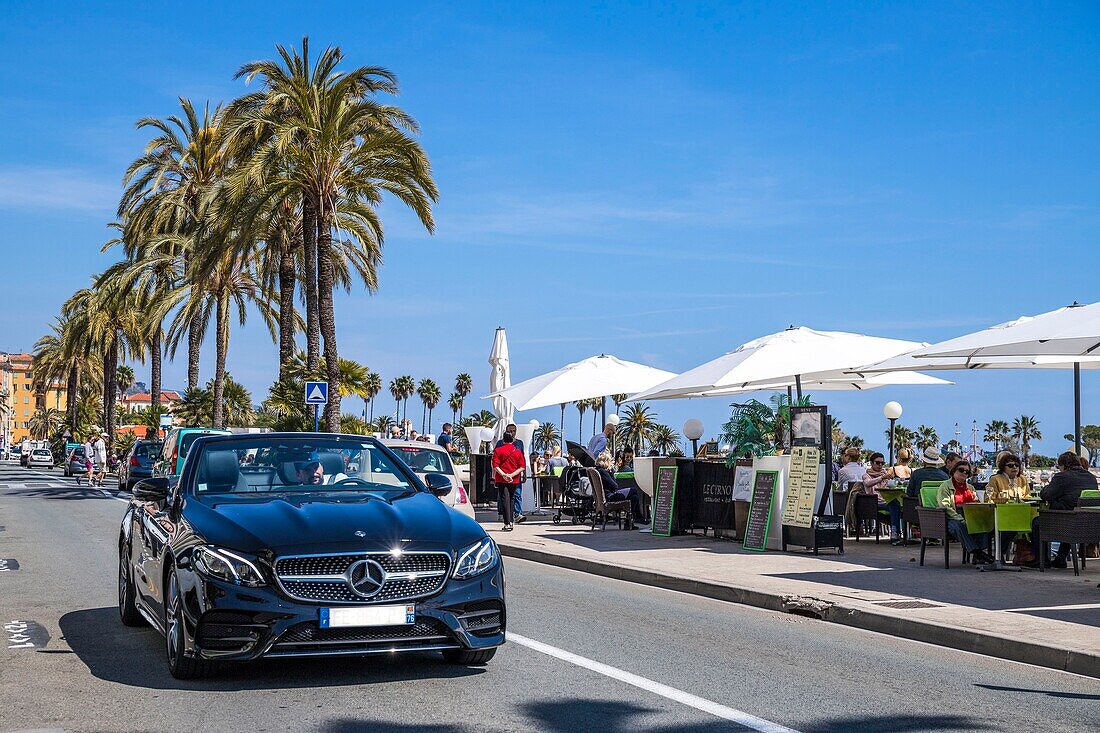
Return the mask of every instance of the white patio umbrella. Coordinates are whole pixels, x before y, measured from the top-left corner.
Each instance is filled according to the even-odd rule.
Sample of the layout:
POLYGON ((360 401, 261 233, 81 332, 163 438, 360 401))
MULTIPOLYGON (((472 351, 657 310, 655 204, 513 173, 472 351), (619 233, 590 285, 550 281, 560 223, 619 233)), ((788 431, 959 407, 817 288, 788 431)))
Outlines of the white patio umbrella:
POLYGON ((918 349, 911 353, 886 362, 865 367, 859 372, 884 371, 883 367, 913 369, 964 369, 1003 368, 1074 369, 1074 449, 1080 454, 1081 440, 1080 369, 1100 369, 1100 303, 1082 305, 1075 304, 1035 316, 1026 316, 979 331, 918 349))
POLYGON ((555 405, 562 405, 563 414, 565 404, 587 399, 599 398, 646 389, 675 375, 669 372, 633 362, 622 360, 612 355, 600 354, 518 383, 506 389, 496 390, 488 396, 494 399, 502 398, 508 400, 520 411, 555 405))
MULTIPOLYGON (((801 379, 801 389, 816 391, 863 391, 889 386, 938 386, 953 385, 951 381, 911 371, 896 371, 886 373, 861 376, 853 374, 830 379, 806 378, 801 379)), ((780 391, 794 386, 794 380, 765 385, 754 385, 731 388, 724 388, 679 396, 690 398, 727 396, 762 391, 780 391)))
POLYGON ((750 341, 732 351, 629 398, 633 400, 668 399, 714 392, 738 393, 751 387, 757 390, 776 385, 795 385, 800 397, 804 380, 818 382, 845 381, 847 371, 859 365, 882 360, 913 350, 924 344, 916 342, 867 336, 855 333, 819 331, 804 327, 792 328, 750 341))
MULTIPOLYGON (((506 334, 504 327, 498 327, 495 333, 493 343, 488 362, 491 366, 489 381, 490 391, 494 393, 507 389, 510 385, 510 373, 509 352, 506 334)), ((494 394, 492 399, 493 411, 497 418, 494 428, 494 432, 497 439, 503 437, 505 425, 514 422, 514 405, 505 397, 494 394)))

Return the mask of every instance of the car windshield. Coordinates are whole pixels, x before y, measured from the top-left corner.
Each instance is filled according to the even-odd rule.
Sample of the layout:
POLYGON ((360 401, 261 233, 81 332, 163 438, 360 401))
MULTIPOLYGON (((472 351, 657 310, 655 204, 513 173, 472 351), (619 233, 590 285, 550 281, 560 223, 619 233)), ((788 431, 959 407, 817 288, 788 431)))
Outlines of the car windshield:
POLYGON ((158 443, 149 442, 137 444, 134 449, 134 457, 152 458, 156 457, 160 452, 162 448, 162 444, 158 443))
POLYGON ((193 443, 199 438, 209 434, 210 433, 194 432, 193 432, 183 434, 180 440, 179 453, 179 458, 185 458, 187 455, 193 443))
POLYGON ((452 474, 453 470, 451 462, 445 451, 411 446, 391 446, 392 450, 400 456, 409 467, 419 474, 434 473, 452 474))
POLYGON ((195 494, 278 492, 310 493, 353 492, 365 493, 389 500, 418 491, 395 462, 374 442, 337 437, 321 437, 252 436, 235 440, 215 442, 204 447, 198 462, 195 484, 195 494))

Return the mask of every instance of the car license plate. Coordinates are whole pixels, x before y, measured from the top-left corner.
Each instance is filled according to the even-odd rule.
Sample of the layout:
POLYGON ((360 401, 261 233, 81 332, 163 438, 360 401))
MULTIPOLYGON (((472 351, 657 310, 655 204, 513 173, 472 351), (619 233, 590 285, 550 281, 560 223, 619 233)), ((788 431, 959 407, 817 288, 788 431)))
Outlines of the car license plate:
POLYGON ((361 607, 344 607, 334 608, 324 607, 320 609, 319 626, 323 628, 407 625, 415 624, 415 604, 401 605, 361 607))

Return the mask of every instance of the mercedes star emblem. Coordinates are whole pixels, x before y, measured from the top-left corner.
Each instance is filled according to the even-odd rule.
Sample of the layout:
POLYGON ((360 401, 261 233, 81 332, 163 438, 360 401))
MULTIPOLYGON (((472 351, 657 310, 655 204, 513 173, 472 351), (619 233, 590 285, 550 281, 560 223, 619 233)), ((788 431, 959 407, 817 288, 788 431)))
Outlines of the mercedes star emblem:
POLYGON ((381 565, 373 560, 365 559, 353 563, 348 569, 346 576, 349 585, 353 592, 362 597, 369 598, 379 593, 385 583, 387 575, 381 565))

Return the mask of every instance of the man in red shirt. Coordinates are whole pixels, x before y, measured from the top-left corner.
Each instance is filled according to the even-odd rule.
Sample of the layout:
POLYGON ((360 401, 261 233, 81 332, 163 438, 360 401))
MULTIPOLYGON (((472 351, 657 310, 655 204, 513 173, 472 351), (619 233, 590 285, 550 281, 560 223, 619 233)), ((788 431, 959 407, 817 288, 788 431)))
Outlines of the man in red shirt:
POLYGON ((493 479, 496 484, 499 498, 504 517, 504 532, 513 530, 514 506, 514 501, 526 466, 526 462, 523 450, 516 447, 514 433, 506 432, 500 445, 496 447, 492 455, 493 479))

